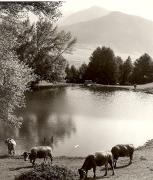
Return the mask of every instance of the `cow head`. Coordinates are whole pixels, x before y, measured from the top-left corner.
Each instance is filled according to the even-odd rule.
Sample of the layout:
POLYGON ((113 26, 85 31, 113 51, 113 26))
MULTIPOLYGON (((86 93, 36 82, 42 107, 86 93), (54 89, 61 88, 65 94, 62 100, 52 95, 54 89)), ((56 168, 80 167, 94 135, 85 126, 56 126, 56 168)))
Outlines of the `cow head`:
POLYGON ((86 171, 83 169, 78 169, 79 175, 80 175, 80 179, 84 179, 86 176, 86 171))
POLYGON ((11 138, 7 138, 4 142, 6 142, 4 143, 8 145, 11 141, 11 138))
POLYGON ((30 153, 26 152, 24 152, 22 156, 23 156, 25 161, 27 161, 29 157, 30 153))

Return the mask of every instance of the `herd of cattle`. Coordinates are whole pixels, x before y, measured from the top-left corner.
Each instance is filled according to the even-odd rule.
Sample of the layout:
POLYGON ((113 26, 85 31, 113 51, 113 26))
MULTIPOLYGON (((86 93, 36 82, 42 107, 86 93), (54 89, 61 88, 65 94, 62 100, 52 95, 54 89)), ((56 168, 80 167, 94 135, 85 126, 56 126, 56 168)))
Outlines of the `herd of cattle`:
MULTIPOLYGON (((78 170, 80 177, 80 179, 83 179, 87 177, 88 170, 93 169, 94 177, 95 179, 96 175, 96 167, 99 166, 105 166, 105 177, 107 174, 108 168, 108 164, 110 165, 113 173, 111 174, 114 175, 115 173, 114 168, 116 168, 116 164, 119 157, 129 157, 130 159, 129 164, 133 163, 132 162, 134 150, 134 146, 131 144, 127 144, 125 145, 121 144, 113 147, 112 146, 111 152, 96 152, 95 154, 89 155, 86 158, 81 168, 79 169, 78 170)), ((29 159, 32 164, 34 165, 37 158, 43 158, 45 163, 48 157, 49 157, 52 163, 53 160, 52 149, 50 146, 37 146, 32 148, 31 148, 30 152, 24 152, 22 156, 23 156, 25 161, 29 159)), ((8 150, 8 154, 10 155, 14 155, 15 153, 15 151, 16 143, 14 139, 9 138, 5 140, 6 145, 7 143, 8 150)))

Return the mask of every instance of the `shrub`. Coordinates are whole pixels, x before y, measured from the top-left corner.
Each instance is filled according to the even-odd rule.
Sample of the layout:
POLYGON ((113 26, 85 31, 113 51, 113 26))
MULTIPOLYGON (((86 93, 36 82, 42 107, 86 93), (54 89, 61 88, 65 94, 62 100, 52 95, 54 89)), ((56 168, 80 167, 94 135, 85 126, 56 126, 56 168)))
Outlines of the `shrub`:
POLYGON ((60 167, 56 165, 43 164, 35 166, 33 170, 29 171, 30 172, 23 173, 19 176, 14 179, 16 180, 74 180, 78 179, 77 176, 77 175, 74 171, 70 170, 63 166, 60 167))

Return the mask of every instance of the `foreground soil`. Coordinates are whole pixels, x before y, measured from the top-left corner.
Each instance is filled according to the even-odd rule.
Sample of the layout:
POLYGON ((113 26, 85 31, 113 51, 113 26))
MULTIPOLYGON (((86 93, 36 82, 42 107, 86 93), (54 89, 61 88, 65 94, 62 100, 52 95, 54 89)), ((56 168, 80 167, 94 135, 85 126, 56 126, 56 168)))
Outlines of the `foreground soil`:
MULTIPOLYGON (((116 170, 116 175, 112 177, 112 173, 110 169, 108 172, 108 176, 106 177, 102 176, 104 175, 104 168, 102 167, 98 167, 97 170, 97 179, 101 180, 102 179, 108 179, 113 180, 111 179, 120 180, 153 180, 153 140, 147 142, 144 146, 140 147, 135 150, 133 162, 131 165, 128 165, 129 160, 130 159, 126 158, 119 159, 116 170)), ((0 180, 14 180, 15 176, 17 176, 24 172, 32 170, 33 168, 29 162, 25 162, 21 156, 9 157, 1 154, 0 159, 0 180)), ((78 167, 79 169, 83 163, 84 159, 85 158, 79 157, 66 157, 62 156, 64 157, 55 157, 54 160, 54 164, 59 165, 59 166, 63 165, 76 172, 77 172, 78 167)), ((88 176, 88 180, 92 180, 93 174, 91 169, 88 176)), ((41 160, 37 161, 38 164, 42 162, 41 160)))

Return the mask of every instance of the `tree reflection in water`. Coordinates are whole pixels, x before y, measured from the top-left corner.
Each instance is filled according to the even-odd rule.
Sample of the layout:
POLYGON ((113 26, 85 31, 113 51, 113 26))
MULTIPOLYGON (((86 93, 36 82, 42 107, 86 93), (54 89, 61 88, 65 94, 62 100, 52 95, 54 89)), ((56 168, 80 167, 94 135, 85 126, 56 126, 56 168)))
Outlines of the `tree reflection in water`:
POLYGON ((66 137, 70 137, 73 132, 74 134, 76 130, 75 125, 73 121, 70 116, 66 115, 51 114, 47 117, 44 117, 43 115, 43 120, 42 122, 42 118, 37 116, 32 115, 28 115, 23 126, 20 131, 20 137, 25 137, 28 143, 26 147, 25 146, 26 149, 34 145, 44 145, 44 137, 47 144, 48 145, 52 145, 52 138, 53 136, 54 142, 53 140, 53 145, 56 146, 58 145, 58 141, 63 141, 66 137))
POLYGON ((29 150, 32 146, 39 145, 43 145, 44 143, 49 144, 47 145, 52 145, 52 136, 54 140, 53 142, 53 146, 58 146, 58 142, 63 141, 66 137, 70 138, 71 134, 76 132, 76 130, 74 122, 71 117, 72 117, 71 114, 65 111, 66 102, 65 93, 66 93, 64 88, 59 88, 61 89, 56 89, 37 91, 27 95, 27 102, 26 107, 22 112, 18 113, 19 115, 23 116, 24 122, 20 130, 16 129, 9 128, 3 124, 3 125, 0 126, 0 137, 2 138, 9 137, 13 137, 17 140, 18 148, 20 151, 25 150, 29 150), (45 142, 44 141, 45 138, 45 142))

